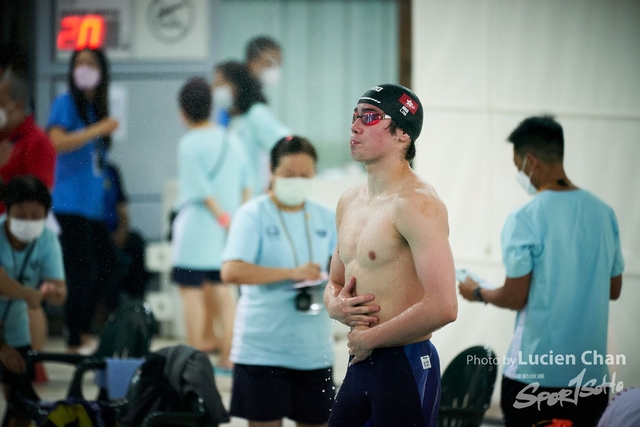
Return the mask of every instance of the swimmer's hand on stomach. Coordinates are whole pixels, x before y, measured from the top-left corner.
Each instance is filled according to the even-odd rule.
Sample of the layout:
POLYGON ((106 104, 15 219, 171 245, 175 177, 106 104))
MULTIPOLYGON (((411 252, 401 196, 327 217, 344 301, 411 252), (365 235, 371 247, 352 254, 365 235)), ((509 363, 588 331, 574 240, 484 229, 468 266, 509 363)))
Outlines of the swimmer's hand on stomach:
POLYGON ((375 299, 373 294, 356 295, 355 289, 356 281, 356 277, 351 277, 331 304, 329 308, 330 316, 344 324, 351 327, 362 326, 369 327, 374 325, 378 322, 378 318, 369 314, 378 312, 380 307, 376 305, 362 305, 375 299))

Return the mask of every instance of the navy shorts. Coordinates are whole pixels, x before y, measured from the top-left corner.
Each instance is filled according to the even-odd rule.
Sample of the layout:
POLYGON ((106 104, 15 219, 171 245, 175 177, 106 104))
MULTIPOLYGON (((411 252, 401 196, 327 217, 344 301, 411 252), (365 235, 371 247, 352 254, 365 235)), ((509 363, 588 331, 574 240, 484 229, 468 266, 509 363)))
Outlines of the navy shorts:
POLYGON ((205 281, 221 283, 220 270, 208 270, 190 269, 174 267, 172 271, 172 281, 180 286, 191 287, 200 287, 203 283, 205 281))
POLYGON ((233 374, 232 394, 230 408, 230 415, 253 421, 271 421, 288 418, 299 423, 310 424, 324 424, 328 421, 335 394, 332 368, 328 368, 313 370, 300 370, 277 367, 235 364, 233 374))
MULTIPOLYGON (((10 371, 5 367, 3 363, 0 362, 0 383, 5 384, 12 386, 17 385, 20 378, 22 374, 17 374, 10 371)), ((25 346, 23 347, 17 347, 15 348, 20 354, 25 360, 28 353, 31 349, 31 346, 25 346)))
POLYGON ((440 367, 438 354, 431 342, 429 340, 400 347, 376 348, 368 359, 349 366, 343 383, 336 398, 329 422, 329 427, 410 426, 422 426, 437 427, 437 422, 440 400, 440 367))

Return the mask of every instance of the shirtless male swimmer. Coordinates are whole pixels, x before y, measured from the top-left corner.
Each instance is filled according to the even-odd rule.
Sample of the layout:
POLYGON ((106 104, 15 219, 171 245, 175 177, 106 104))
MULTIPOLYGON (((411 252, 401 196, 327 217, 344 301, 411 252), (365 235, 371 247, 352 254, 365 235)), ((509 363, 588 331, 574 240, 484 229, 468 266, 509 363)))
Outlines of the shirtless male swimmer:
POLYGON ((329 316, 353 328, 348 336, 350 364, 334 405, 329 423, 329 427, 392 426, 436 426, 440 396, 440 371, 438 353, 429 340, 434 331, 455 320, 457 316, 457 302, 454 263, 448 240, 448 221, 446 208, 432 186, 419 177, 410 167, 409 162, 415 156, 415 142, 422 128, 423 108, 417 96, 407 88, 393 84, 383 84, 372 88, 360 98, 353 114, 350 144, 351 156, 356 161, 364 163, 368 173, 367 183, 346 191, 338 202, 336 217, 338 232, 338 245, 331 262, 330 279, 324 297, 329 316))

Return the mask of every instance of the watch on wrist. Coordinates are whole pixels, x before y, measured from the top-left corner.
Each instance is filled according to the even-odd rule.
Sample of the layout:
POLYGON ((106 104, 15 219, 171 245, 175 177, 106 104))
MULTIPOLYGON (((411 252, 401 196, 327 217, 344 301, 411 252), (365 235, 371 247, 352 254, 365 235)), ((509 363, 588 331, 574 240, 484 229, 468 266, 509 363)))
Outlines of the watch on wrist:
POLYGON ((473 292, 474 295, 476 300, 480 302, 484 302, 486 304, 488 303, 482 298, 481 291, 481 287, 479 286, 475 288, 473 292))

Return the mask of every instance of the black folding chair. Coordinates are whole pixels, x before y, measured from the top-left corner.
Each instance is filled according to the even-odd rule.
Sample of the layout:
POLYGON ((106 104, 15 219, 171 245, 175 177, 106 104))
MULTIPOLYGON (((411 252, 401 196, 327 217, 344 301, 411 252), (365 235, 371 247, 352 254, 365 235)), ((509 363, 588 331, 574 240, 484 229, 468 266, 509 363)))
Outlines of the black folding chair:
POLYGON ((496 357, 492 349, 486 346, 475 346, 465 350, 456 356, 446 369, 442 377, 441 386, 441 396, 438 427, 479 427, 482 423, 485 412, 489 408, 496 380, 498 366, 493 363, 496 357), (469 358, 473 363, 469 363, 469 358))

